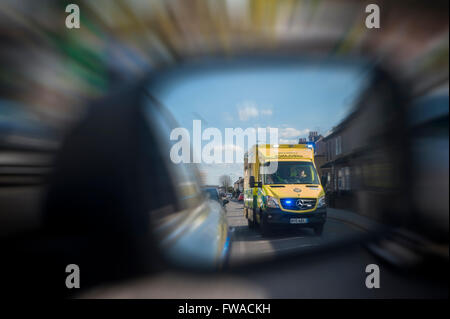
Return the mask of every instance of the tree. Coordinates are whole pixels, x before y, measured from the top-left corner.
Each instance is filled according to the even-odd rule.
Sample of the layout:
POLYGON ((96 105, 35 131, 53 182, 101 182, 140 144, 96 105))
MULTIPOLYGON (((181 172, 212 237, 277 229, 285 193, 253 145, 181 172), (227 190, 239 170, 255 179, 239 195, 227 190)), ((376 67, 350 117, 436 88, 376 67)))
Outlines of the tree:
POLYGON ((225 192, 229 191, 228 190, 230 186, 231 188, 231 180, 230 176, 226 175, 222 175, 219 180, 221 186, 224 188, 225 192))

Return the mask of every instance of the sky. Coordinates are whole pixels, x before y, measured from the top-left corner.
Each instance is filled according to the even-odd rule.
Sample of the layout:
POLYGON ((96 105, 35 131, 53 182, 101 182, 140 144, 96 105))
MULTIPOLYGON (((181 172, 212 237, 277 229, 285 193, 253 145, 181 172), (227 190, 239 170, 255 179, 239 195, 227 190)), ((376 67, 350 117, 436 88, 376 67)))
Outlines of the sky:
MULTIPOLYGON (((213 72, 201 72, 170 76, 154 94, 171 112, 180 126, 185 128, 192 134, 193 120, 201 120, 202 130, 212 126, 222 131, 222 140, 224 144, 225 128, 240 128, 245 129, 249 127, 262 128, 272 127, 277 128, 280 143, 297 143, 299 138, 308 136, 309 131, 316 131, 320 134, 324 135, 341 121, 349 112, 358 93, 365 83, 364 73, 359 66, 339 65, 309 65, 299 64, 286 67, 278 66, 271 66, 255 69, 244 68, 213 72)), ((205 175, 207 184, 219 184, 220 175, 229 175, 233 181, 243 175, 243 164, 200 164, 199 168, 205 175)), ((234 145, 223 145, 223 148, 230 148, 234 145)), ((203 140, 203 146, 209 142, 203 140)))

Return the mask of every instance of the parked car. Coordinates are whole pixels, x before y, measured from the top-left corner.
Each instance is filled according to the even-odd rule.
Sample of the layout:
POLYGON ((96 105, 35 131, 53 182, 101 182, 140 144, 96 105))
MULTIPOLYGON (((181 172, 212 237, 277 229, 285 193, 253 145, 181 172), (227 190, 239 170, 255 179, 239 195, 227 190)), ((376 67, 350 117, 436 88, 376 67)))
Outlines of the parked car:
POLYGON ((203 191, 207 196, 210 199, 214 201, 216 201, 223 206, 224 206, 230 201, 226 198, 225 198, 222 199, 218 192, 217 188, 211 187, 205 187, 204 186, 203 191))

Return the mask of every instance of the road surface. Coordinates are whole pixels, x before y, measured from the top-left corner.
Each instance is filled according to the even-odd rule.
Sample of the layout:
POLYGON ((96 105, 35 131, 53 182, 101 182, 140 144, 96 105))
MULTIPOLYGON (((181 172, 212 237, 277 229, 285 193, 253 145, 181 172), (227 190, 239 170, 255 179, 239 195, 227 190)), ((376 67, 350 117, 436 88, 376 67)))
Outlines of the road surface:
MULTIPOLYGON (((438 285, 431 281, 399 271, 395 271, 370 254, 362 247, 358 245, 349 247, 334 254, 325 254, 278 264, 275 266, 262 262, 251 268, 242 269, 230 267, 231 272, 203 276, 199 273, 177 273, 169 269, 165 272, 131 281, 109 285, 103 285, 81 296, 85 298, 192 298, 207 299, 211 298, 230 299, 289 298, 429 298, 437 297, 442 298, 448 297, 448 286, 444 284, 438 285), (365 284, 367 275, 365 267, 370 264, 379 264, 381 276, 381 289, 368 289, 365 284)), ((243 214, 243 204, 232 201, 226 205, 232 241, 230 260, 231 266, 253 257, 276 256, 294 249, 305 249, 347 236, 361 234, 362 230, 350 224, 331 218, 327 220, 322 237, 315 236, 312 230, 307 229, 285 232, 277 232, 267 238, 262 238, 258 230, 249 230, 243 214)))
POLYGON ((263 238, 258 229, 252 230, 248 228, 247 221, 243 215, 243 206, 242 202, 230 201, 227 205, 227 218, 232 240, 232 246, 230 256, 230 263, 239 262, 245 259, 269 256, 274 256, 292 251, 311 248, 341 239, 355 235, 362 232, 362 230, 344 222, 329 218, 327 219, 322 236, 316 236, 311 228, 287 229, 275 230, 271 236, 263 238))

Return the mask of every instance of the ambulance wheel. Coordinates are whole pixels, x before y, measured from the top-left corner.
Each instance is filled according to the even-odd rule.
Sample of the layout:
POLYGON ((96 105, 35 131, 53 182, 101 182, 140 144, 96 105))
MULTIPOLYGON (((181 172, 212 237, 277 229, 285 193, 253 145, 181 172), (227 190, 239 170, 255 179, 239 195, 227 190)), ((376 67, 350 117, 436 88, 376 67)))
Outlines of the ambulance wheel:
POLYGON ((271 230, 270 226, 267 222, 262 214, 260 216, 260 227, 261 235, 264 237, 266 237, 270 235, 271 234, 271 230))
POLYGON ((247 218, 248 228, 251 229, 255 229, 255 227, 256 225, 254 220, 250 220, 250 216, 248 216, 248 209, 247 211, 247 218))

